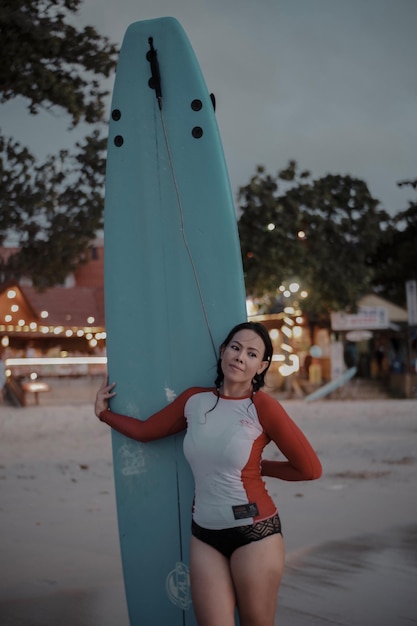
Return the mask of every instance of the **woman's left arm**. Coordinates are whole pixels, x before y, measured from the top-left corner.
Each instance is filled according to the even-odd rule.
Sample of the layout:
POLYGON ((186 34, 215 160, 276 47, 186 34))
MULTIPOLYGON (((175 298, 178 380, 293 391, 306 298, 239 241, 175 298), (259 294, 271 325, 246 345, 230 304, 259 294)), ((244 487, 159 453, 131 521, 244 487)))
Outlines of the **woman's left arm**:
POLYGON ((322 468, 319 458, 310 443, 300 429, 289 416, 281 405, 273 398, 263 393, 260 403, 257 407, 261 423, 266 433, 277 446, 287 460, 283 461, 262 460, 262 475, 269 476, 289 481, 313 480, 319 478, 322 474, 322 468))

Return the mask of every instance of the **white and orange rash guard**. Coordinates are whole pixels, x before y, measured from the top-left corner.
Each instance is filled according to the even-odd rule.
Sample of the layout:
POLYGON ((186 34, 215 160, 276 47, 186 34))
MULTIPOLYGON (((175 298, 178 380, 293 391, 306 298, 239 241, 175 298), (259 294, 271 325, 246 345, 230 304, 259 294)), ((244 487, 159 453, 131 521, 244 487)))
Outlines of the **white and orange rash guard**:
POLYGON ((107 411, 100 413, 100 419, 123 434, 139 441, 146 442, 187 430, 184 440, 184 452, 193 472, 195 483, 195 496, 193 516, 196 523, 207 529, 221 529, 251 524, 275 515, 276 507, 267 491, 262 474, 286 480, 312 480, 320 477, 322 471, 320 461, 307 439, 279 403, 272 397, 262 392, 255 393, 253 397, 235 398, 221 396, 217 399, 216 389, 192 388, 184 392, 170 404, 144 421, 107 411), (285 461, 261 460, 263 449, 272 439, 285 457, 285 461))

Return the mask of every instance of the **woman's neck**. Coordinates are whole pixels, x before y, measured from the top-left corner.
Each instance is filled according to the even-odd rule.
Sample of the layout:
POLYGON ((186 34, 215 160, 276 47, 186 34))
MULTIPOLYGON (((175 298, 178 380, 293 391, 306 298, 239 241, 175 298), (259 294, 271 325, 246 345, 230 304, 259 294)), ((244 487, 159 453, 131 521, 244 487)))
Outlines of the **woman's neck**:
POLYGON ((253 388, 252 384, 247 385, 224 383, 224 381, 220 389, 220 394, 226 397, 237 398, 251 396, 253 392, 253 388))

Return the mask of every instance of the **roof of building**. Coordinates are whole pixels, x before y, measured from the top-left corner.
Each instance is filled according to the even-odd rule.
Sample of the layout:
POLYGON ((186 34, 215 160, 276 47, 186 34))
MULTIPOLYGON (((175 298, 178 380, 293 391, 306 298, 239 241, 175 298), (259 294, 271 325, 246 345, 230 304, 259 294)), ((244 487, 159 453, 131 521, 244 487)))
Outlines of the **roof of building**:
POLYGON ((24 295, 30 303, 40 320, 42 312, 48 312, 48 317, 43 319, 50 325, 74 326, 78 327, 91 326, 97 326, 104 327, 104 317, 103 288, 78 287, 77 286, 69 288, 61 287, 55 287, 47 289, 41 292, 32 287, 25 286, 20 288, 24 295))
POLYGON ((103 288, 72 287, 74 288, 54 287, 41 292, 31 287, 10 284, 0 292, 0 331, 6 332, 10 336, 31 337, 63 335, 72 336, 81 334, 102 332, 105 328, 104 317, 103 288))
MULTIPOLYGON (((40 291, 31 286, 27 285, 25 280, 19 283, 9 283, 0 290, 0 325, 8 325, 8 332, 13 332, 12 327, 20 332, 26 327, 32 323, 38 326, 73 328, 104 328, 104 297, 103 240, 95 240, 89 250, 88 261, 77 269, 72 279, 74 286, 56 286, 40 291)), ((18 248, 0 248, 3 257, 16 252, 18 248)))
POLYGON ((363 306, 368 307, 381 307, 387 309, 388 320, 391 322, 407 322, 408 318, 408 315, 406 310, 383 298, 375 294, 368 294, 360 299, 358 303, 359 307, 363 306))

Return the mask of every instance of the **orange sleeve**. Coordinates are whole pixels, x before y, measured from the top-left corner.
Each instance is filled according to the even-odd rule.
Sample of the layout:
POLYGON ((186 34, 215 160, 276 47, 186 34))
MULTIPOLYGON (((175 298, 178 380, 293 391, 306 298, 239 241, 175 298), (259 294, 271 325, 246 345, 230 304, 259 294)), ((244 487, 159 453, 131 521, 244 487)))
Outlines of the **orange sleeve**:
POLYGON ((255 397, 255 403, 260 421, 266 434, 277 446, 287 460, 283 461, 262 460, 262 475, 273 477, 288 481, 311 480, 319 478, 322 473, 322 467, 317 455, 306 437, 280 404, 273 398, 262 392, 258 392, 255 397))
POLYGON ((182 393, 172 402, 162 409, 143 421, 136 418, 116 413, 109 410, 101 411, 99 419, 107 424, 112 428, 124 435, 140 442, 147 442, 173 435, 186 429, 187 425, 184 410, 187 400, 195 393, 200 390, 196 388, 191 388, 182 393))

